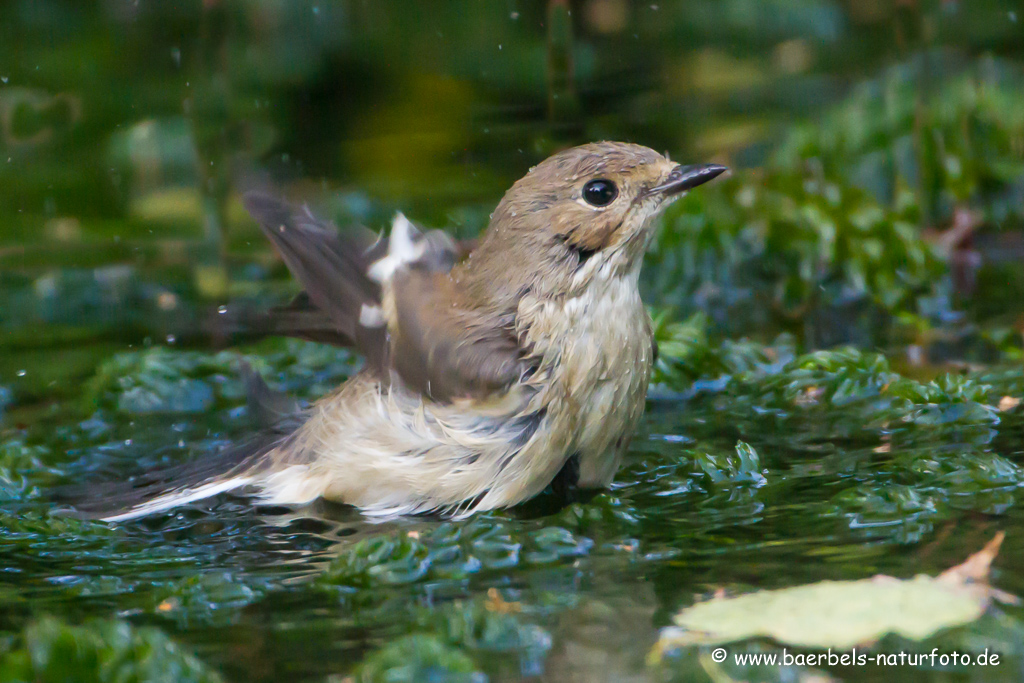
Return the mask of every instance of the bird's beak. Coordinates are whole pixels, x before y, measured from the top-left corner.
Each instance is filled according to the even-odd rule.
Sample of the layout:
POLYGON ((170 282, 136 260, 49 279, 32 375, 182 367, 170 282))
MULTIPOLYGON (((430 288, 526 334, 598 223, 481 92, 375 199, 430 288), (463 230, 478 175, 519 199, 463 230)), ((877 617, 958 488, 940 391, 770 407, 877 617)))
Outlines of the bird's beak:
POLYGON ((717 164, 697 164, 695 165, 677 165, 670 173, 663 183, 649 190, 649 194, 661 194, 665 196, 672 196, 689 190, 705 183, 715 178, 727 170, 727 167, 717 164))

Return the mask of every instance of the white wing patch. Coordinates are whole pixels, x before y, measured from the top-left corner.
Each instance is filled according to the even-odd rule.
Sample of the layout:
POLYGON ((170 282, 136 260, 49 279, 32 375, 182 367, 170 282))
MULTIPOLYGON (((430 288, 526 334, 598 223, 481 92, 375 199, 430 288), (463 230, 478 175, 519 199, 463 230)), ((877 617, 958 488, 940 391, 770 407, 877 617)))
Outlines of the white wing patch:
POLYGON ((381 307, 369 304, 363 304, 360 310, 359 323, 365 327, 383 327, 387 322, 381 307))
POLYGON ((399 212, 395 216, 388 242, 388 254, 372 264, 368 270, 368 275, 373 279, 382 284, 391 280, 394 274, 400 267, 418 260, 424 255, 427 246, 420 237, 420 233, 404 215, 399 212))

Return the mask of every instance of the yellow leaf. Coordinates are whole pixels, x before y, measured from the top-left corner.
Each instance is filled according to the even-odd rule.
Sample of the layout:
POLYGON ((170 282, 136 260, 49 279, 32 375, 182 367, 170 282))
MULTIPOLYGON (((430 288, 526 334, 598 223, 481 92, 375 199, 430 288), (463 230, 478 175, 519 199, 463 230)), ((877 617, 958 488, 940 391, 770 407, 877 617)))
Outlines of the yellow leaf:
POLYGON ((769 638, 783 644, 816 649, 844 649, 873 642, 888 634, 896 634, 911 640, 922 640, 943 629, 970 623, 983 614, 993 598, 1013 598, 989 587, 986 582, 990 567, 1003 539, 1002 531, 984 549, 937 577, 921 575, 905 580, 881 575, 857 581, 828 581, 778 590, 762 591, 730 598, 713 599, 684 609, 674 619, 675 627, 665 628, 650 657, 658 662, 665 652, 683 646, 729 643, 754 638, 769 638))

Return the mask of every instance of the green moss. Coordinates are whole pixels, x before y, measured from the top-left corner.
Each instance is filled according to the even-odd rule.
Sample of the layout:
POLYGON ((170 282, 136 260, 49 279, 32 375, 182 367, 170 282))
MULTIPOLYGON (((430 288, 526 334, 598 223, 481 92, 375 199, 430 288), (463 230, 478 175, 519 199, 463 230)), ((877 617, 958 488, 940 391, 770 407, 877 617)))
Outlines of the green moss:
POLYGON ((447 683, 486 683, 487 677, 477 669, 473 660, 461 651, 444 643, 441 639, 426 634, 417 634, 404 637, 371 653, 357 669, 356 680, 362 683, 415 683, 419 681, 437 681, 447 683))
POLYGON ((707 476, 711 483, 715 484, 730 483, 748 484, 756 487, 766 484, 766 479, 761 470, 759 457, 757 453, 750 445, 741 441, 736 443, 736 452, 735 457, 727 458, 708 453, 695 454, 696 464, 707 476))
POLYGON ((153 592, 150 601, 150 608, 154 614, 170 618, 182 625, 212 624, 222 626, 236 622, 243 608, 261 599, 264 593, 261 582, 252 577, 247 580, 224 571, 203 572, 174 582, 153 592))
POLYGON ((734 376, 761 373, 792 360, 796 351, 792 337, 782 335, 771 345, 745 340, 712 340, 709 335, 710 321, 706 315, 697 312, 682 322, 672 322, 666 312, 654 316, 655 336, 659 353, 654 369, 652 383, 680 392, 690 392, 723 387, 734 376))
POLYGON ((409 680, 488 681, 484 672, 505 672, 509 674, 540 674, 544 669, 544 661, 552 645, 550 635, 542 628, 525 620, 519 613, 524 607, 521 603, 505 600, 497 589, 490 589, 486 597, 467 601, 457 600, 434 609, 422 608, 413 611, 407 627, 409 633, 370 653, 357 669, 356 681, 404 681, 409 680))
POLYGON ((852 94, 817 121, 794 127, 777 151, 775 162, 781 167, 804 168, 814 164, 831 180, 859 185, 874 192, 884 204, 898 204, 900 191, 912 191, 912 199, 927 222, 938 223, 948 219, 953 206, 969 204, 984 210, 986 218, 996 223, 1024 215, 1012 192, 1024 172, 1024 163, 1014 145, 1024 132, 1024 71, 1016 64, 992 58, 980 59, 963 68, 942 62, 942 55, 922 55, 913 60, 886 70, 879 78, 857 85, 852 94), (932 89, 927 86, 937 70, 947 70, 947 76, 932 89))
POLYGON ((212 354, 194 351, 175 350, 160 346, 140 351, 117 354, 102 364, 86 385, 85 405, 91 409, 105 409, 128 415, 139 415, 155 413, 199 414, 244 401, 246 393, 240 365, 244 360, 268 377, 270 383, 281 390, 300 397, 316 397, 335 387, 353 371, 354 358, 347 350, 289 339, 266 345, 267 351, 258 355, 229 351, 212 354))
POLYGON ((797 332, 812 345, 826 344, 832 339, 847 340, 876 331, 888 316, 903 310, 916 310, 918 298, 930 294, 946 268, 931 246, 922 240, 916 227, 919 221, 913 206, 886 208, 862 189, 793 172, 771 171, 737 173, 733 178, 691 194, 669 209, 662 230, 654 243, 647 282, 661 298, 681 310, 701 309, 731 334, 750 332, 760 326, 797 332))
POLYGON ((360 589, 446 578, 460 578, 486 570, 505 570, 543 565, 586 554, 592 545, 590 539, 577 537, 565 529, 554 527, 531 530, 519 528, 515 523, 485 516, 463 523, 447 522, 418 531, 384 534, 360 541, 349 547, 336 557, 320 579, 325 584, 360 589))
POLYGON ((54 482, 61 472, 47 464, 52 458, 49 449, 41 445, 30 445, 20 438, 13 438, 0 442, 0 503, 27 499, 39 495, 40 487, 54 482))
POLYGON ((920 315, 929 327, 947 326, 952 321, 950 291, 970 294, 972 286, 961 281, 977 282, 979 301, 960 302, 985 318, 1018 310, 1022 290, 1017 278, 1001 273, 999 246, 989 246, 983 260, 948 280, 949 246, 939 248, 923 238, 926 227, 941 231, 952 224, 954 209, 969 209, 981 216, 979 232, 1005 231, 1024 225, 1020 199, 1024 166, 1017 143, 1024 134, 1024 72, 1018 65, 983 58, 964 66, 923 55, 861 85, 823 116, 793 127, 776 149, 771 163, 758 171, 743 171, 691 194, 668 210, 664 229, 655 242, 646 277, 651 292, 682 312, 703 311, 731 336, 784 329, 795 333, 810 346, 821 347, 843 342, 865 345, 893 334, 893 316, 920 315), (934 89, 927 88, 934 71, 945 71, 948 76, 934 89))
POLYGON ((109 538, 117 534, 103 523, 85 521, 62 515, 46 513, 29 510, 13 514, 0 511, 0 538, 9 543, 23 543, 29 546, 48 541, 77 543, 109 538))
POLYGON ((160 632, 151 628, 135 628, 121 621, 94 621, 82 626, 71 626, 52 618, 44 618, 28 626, 19 637, 0 646, 0 680, 13 682, 58 683, 73 681, 96 683, 138 683, 163 681, 214 683, 222 680, 217 674, 209 670, 160 632))
POLYGON ((670 490, 700 490, 705 476, 711 485, 744 480, 748 474, 762 483, 761 470, 768 469, 767 482, 793 465, 775 455, 775 448, 762 449, 756 467, 746 467, 740 453, 735 457, 700 440, 711 436, 724 425, 742 435, 780 435, 778 446, 789 452, 836 453, 825 460, 814 454, 815 467, 837 467, 856 483, 833 495, 833 513, 849 518, 852 527, 881 529, 887 525, 913 526, 949 516, 963 507, 995 514, 1013 504, 1016 490, 1024 481, 1024 470, 996 442, 1004 430, 1012 440, 1021 423, 1017 410, 1024 386, 1018 367, 941 374, 930 380, 915 379, 894 371, 885 356, 848 347, 793 356, 791 347, 783 342, 768 346, 747 342, 716 345, 708 341, 702 318, 675 324, 661 322, 659 329, 668 343, 663 343, 655 377, 671 395, 686 398, 687 430, 699 443, 682 451, 698 473, 665 477, 661 487, 670 490))

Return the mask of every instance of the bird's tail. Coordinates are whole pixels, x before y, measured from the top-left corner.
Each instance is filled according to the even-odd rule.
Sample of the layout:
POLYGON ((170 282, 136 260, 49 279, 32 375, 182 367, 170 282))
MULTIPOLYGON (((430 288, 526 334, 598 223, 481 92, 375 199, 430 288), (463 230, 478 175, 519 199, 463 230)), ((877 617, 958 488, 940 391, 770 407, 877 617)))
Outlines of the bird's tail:
POLYGON ((276 466, 284 464, 281 455, 288 450, 304 420, 297 403, 286 395, 270 389, 255 370, 245 361, 240 361, 240 370, 246 389, 249 410, 261 431, 252 438, 195 461, 145 473, 124 481, 66 486, 53 491, 53 500, 70 507, 67 513, 75 516, 112 522, 124 521, 167 510, 223 493, 254 486, 262 489, 267 482, 276 479, 273 475, 276 466))
POLYGON ((171 509, 220 494, 259 484, 273 468, 275 452, 285 445, 289 435, 283 435, 275 431, 261 434, 255 439, 235 445, 197 461, 145 473, 124 481, 67 486, 53 492, 55 500, 71 507, 70 515, 112 522, 124 521, 171 509))

